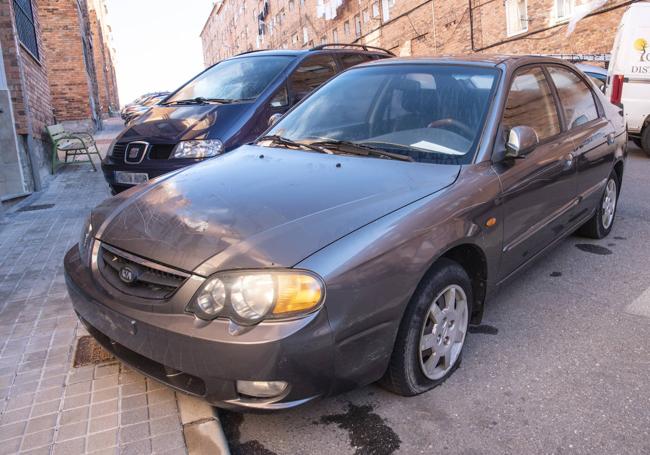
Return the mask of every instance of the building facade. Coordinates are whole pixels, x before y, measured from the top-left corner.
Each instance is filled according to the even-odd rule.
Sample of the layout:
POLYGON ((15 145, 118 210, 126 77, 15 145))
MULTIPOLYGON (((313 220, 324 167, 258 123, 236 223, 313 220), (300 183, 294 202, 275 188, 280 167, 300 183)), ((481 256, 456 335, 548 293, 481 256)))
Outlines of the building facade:
POLYGON ((105 14, 96 13, 100 5, 104 9, 103 0, 0 0, 0 82, 0 189, 0 202, 43 188, 50 178, 51 148, 46 127, 55 123, 68 123, 71 130, 92 130, 101 126, 100 118, 118 107, 117 92, 113 67, 114 53, 106 33, 105 14))
POLYGON ((390 50, 399 55, 437 55, 467 53, 587 54, 591 56, 609 53, 612 47, 616 28, 626 7, 635 1, 619 0, 217 0, 201 34, 205 65, 210 65, 224 58, 244 51, 268 48, 307 48, 324 43, 352 43, 379 46, 390 50), (571 18, 582 16, 583 11, 586 16, 573 26, 571 18))

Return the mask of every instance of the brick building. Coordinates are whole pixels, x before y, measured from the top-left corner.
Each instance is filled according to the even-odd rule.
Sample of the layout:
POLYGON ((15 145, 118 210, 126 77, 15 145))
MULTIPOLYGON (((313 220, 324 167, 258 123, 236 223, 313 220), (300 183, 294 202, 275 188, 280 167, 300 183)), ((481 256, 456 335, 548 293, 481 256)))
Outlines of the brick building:
POLYGON ((0 201, 37 190, 48 183, 51 149, 45 126, 58 122, 69 122, 72 129, 94 129, 100 125, 101 116, 117 109, 118 103, 113 63, 114 56, 108 36, 110 32, 105 22, 106 13, 103 0, 0 0, 0 82, 0 153, 0 201))
POLYGON ((326 42, 353 43, 381 46, 401 55, 430 55, 481 52, 490 53, 602 54, 610 53, 617 25, 626 6, 634 1, 618 0, 597 1, 589 0, 217 0, 201 34, 205 64, 210 65, 226 57, 243 51, 266 48, 305 48, 326 42), (570 18, 588 3, 605 3, 579 22, 569 39, 566 34, 570 18))

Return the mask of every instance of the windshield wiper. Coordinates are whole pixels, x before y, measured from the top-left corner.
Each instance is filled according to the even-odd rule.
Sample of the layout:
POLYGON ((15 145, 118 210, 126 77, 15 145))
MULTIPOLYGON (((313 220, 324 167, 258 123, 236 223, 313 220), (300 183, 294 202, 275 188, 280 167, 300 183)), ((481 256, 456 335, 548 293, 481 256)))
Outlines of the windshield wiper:
POLYGON ((197 97, 192 99, 176 100, 163 103, 161 104, 166 105, 171 105, 194 104, 201 104, 199 105, 206 104, 214 103, 221 104, 229 104, 239 100, 228 99, 216 98, 211 98, 197 97))
POLYGON ((331 140, 319 141, 310 143, 310 145, 328 148, 334 148, 343 152, 363 156, 375 156, 383 158, 392 159, 411 162, 414 161, 412 157, 396 153, 392 153, 377 147, 375 147, 356 142, 341 140, 335 140, 331 140))
POLYGON ((255 142, 259 143, 261 141, 270 141, 273 143, 290 147, 294 147, 312 150, 320 153, 333 154, 324 148, 311 144, 297 142, 279 135, 268 135, 260 138, 255 142))

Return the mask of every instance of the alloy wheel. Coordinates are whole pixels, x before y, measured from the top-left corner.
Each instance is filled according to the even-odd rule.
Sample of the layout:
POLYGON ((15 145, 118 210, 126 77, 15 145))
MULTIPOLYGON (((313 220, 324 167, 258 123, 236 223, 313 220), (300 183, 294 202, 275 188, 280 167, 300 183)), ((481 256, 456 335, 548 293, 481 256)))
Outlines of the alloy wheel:
POLYGON ((420 337, 419 358, 421 368, 424 375, 431 380, 441 379, 455 364, 462 350, 466 334, 468 319, 468 308, 467 297, 463 289, 457 285, 449 285, 434 299, 425 318, 420 337))
POLYGON ((614 218, 617 200, 617 187, 616 183, 614 179, 610 178, 607 183, 602 203, 602 223, 604 228, 607 229, 612 225, 614 218))

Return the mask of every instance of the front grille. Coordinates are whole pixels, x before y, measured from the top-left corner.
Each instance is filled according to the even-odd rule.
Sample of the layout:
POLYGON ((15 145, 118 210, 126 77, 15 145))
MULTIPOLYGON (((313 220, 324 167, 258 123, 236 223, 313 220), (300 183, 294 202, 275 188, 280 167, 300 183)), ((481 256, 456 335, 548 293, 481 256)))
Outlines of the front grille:
POLYGON ((170 156, 175 146, 174 144, 152 144, 149 153, 148 158, 154 160, 160 160, 169 159, 170 156))
POLYGON ((116 161, 123 162, 125 157, 126 150, 127 144, 125 143, 119 143, 115 144, 112 150, 112 154, 111 155, 114 161, 116 161))
POLYGON ((189 274, 169 268, 135 256, 105 244, 102 244, 99 249, 97 261, 98 267, 105 280, 114 287, 124 293, 145 299, 158 300, 164 300, 170 298, 189 276, 189 274), (127 282, 122 274, 130 278, 127 282))
MULTIPOLYGON (((162 160, 169 159, 176 144, 151 144, 148 154, 148 159, 155 160, 162 160)), ((128 143, 118 143, 114 145, 111 155, 114 161, 123 162, 125 161, 126 150, 128 143)))

